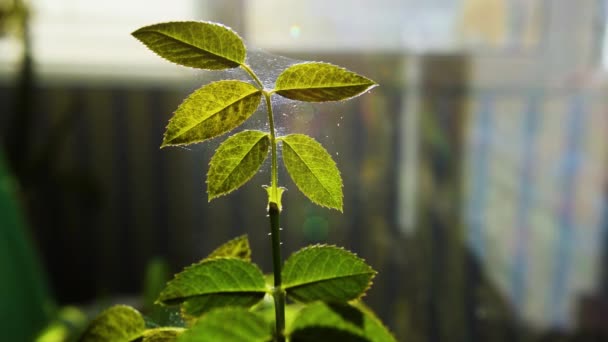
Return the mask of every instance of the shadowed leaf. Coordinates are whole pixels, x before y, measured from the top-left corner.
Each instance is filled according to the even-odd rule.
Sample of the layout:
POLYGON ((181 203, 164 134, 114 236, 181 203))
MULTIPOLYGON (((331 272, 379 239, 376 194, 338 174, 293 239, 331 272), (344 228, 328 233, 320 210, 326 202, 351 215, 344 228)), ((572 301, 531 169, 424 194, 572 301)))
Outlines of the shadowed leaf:
POLYGON ((320 102, 344 100, 359 95, 377 85, 376 83, 369 79, 340 67, 331 64, 318 62, 307 62, 290 66, 279 75, 275 84, 275 89, 276 93, 284 97, 295 100, 311 102, 320 102))
POLYGON ((299 189, 313 202, 317 204, 342 211, 343 202, 342 185, 342 180, 338 169, 335 163, 329 154, 320 144, 310 137, 302 134, 292 134, 281 138, 283 145, 283 160, 289 174, 299 189))
POLYGON ((193 327, 179 337, 179 342, 267 342, 272 340, 272 333, 270 327, 262 317, 243 308, 222 308, 210 312, 197 321, 193 327))
POLYGON ((292 342, 324 341, 363 342, 397 342, 391 334, 377 319, 373 314, 356 307, 346 304, 315 302, 302 309, 295 318, 288 330, 292 342))
POLYGON ((198 315, 215 307, 230 305, 236 303, 249 303, 253 304, 262 299, 266 291, 266 287, 263 274, 257 266, 247 261, 234 258, 215 258, 204 260, 187 268, 176 275, 173 280, 169 281, 157 300, 159 304, 170 305, 185 303, 185 311, 192 316, 198 315))
POLYGON ((290 256, 285 263, 283 270, 283 286, 286 290, 288 296, 299 301, 307 302, 319 300, 337 302, 344 302, 361 297, 371 285, 371 281, 376 272, 360 258, 348 251, 334 246, 316 245, 304 248, 290 256))
POLYGON ((189 95, 178 108, 167 127, 161 147, 173 145, 185 145, 200 142, 223 134, 239 126, 255 112, 261 100, 261 91, 249 83, 235 80, 225 80, 212 83, 202 87, 189 95))
POLYGON ((196 320, 204 314, 216 308, 225 307, 250 307, 259 302, 264 297, 264 293, 257 293, 245 292, 243 293, 221 293, 205 296, 195 297, 184 302, 181 306, 181 312, 182 318, 190 324, 194 323, 196 320))
POLYGON ((156 54, 172 62, 189 67, 212 70, 219 70, 237 67, 245 61, 246 49, 240 37, 228 27, 217 23, 205 22, 185 21, 183 22, 168 22, 142 27, 131 34, 143 43, 156 54))
POLYGON ((230 137, 221 144, 210 161, 210 166, 207 177, 208 194, 209 200, 229 193, 237 189, 243 185, 255 175, 267 156, 269 151, 270 141, 268 134, 260 131, 242 131, 230 137))

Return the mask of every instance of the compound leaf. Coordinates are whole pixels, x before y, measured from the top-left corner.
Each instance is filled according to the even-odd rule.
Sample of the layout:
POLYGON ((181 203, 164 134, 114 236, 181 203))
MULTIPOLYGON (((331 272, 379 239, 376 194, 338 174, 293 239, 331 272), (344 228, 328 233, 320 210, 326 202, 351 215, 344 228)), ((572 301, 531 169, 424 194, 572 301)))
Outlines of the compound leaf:
POLYGON ((117 305, 107 309, 93 319, 79 340, 81 342, 105 342, 109 341, 124 342, 129 342, 141 336, 145 329, 145 323, 143 318, 138 311, 131 307, 123 305, 117 305))
POLYGON ((200 318, 194 326, 180 336, 177 342, 215 342, 219 341, 226 342, 267 342, 272 340, 272 332, 269 325, 260 315, 249 311, 243 308, 222 308, 210 312, 200 318))
POLYGON ((242 40, 234 31, 224 25, 208 22, 182 21, 184 22, 167 22, 143 27, 133 32, 132 35, 161 57, 180 65, 196 68, 211 70, 219 70, 237 67, 245 62, 246 49, 242 40))
POLYGON ((281 138, 283 145, 283 160, 289 174, 296 185, 311 201, 317 204, 342 211, 343 202, 342 185, 342 180, 338 169, 335 163, 327 151, 316 141, 310 137, 302 134, 292 134, 281 138))
POLYGON ((252 115, 259 105, 261 98, 261 91, 249 83, 235 80, 225 80, 211 83, 200 88, 187 97, 177 110, 167 127, 161 147, 172 145, 185 145, 200 142, 223 134, 237 127, 252 115))
POLYGON ((284 70, 278 77, 275 84, 275 92, 284 97, 295 100, 311 102, 319 102, 344 100, 359 95, 377 85, 374 81, 338 66, 327 63, 315 62, 308 62, 294 65, 293 65, 284 70))
POLYGON ((229 257, 238 258, 247 261, 251 261, 251 251, 250 246, 247 235, 241 235, 221 245, 208 255, 207 259, 210 259, 220 257, 229 257))
POLYGON ((230 137, 221 144, 210 161, 210 166, 207 177, 208 193, 209 200, 229 193, 243 185, 255 175, 267 156, 270 144, 270 139, 268 133, 257 131, 242 131, 230 137))
POLYGON ((344 302, 361 297, 371 285, 371 281, 376 272, 360 258, 348 251, 334 246, 320 245, 315 245, 304 248, 290 256, 285 263, 283 270, 283 285, 289 297, 302 302, 320 301, 344 302))
POLYGON ((199 315, 213 308, 228 305, 232 305, 236 302, 246 305, 253 304, 262 299, 266 291, 264 276, 257 266, 245 260, 234 258, 219 257, 211 259, 206 259, 185 269, 174 277, 161 292, 157 302, 166 305, 185 303, 182 308, 188 315, 193 316, 199 315))
POLYGON ((315 302, 302 309, 295 318, 288 330, 290 337, 290 341, 297 342, 304 342, 323 341, 327 340, 347 342, 396 342, 395 338, 369 310, 363 310, 358 307, 343 303, 333 303, 315 302))

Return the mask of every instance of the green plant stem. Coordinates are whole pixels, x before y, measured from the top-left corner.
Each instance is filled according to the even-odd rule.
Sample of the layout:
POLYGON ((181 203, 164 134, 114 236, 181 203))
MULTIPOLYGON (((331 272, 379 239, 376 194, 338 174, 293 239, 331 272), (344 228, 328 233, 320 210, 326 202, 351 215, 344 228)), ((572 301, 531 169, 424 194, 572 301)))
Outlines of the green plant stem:
POLYGON ((271 185, 273 200, 277 201, 277 205, 281 208, 281 203, 278 203, 280 200, 278 192, 278 179, 277 156, 277 145, 275 133, 273 114, 271 102, 270 93, 264 92, 268 114, 269 127, 270 131, 271 155, 271 185))
POLYGON ((275 307, 276 335, 276 340, 279 342, 284 342, 285 316, 285 293, 282 287, 282 264, 280 244, 280 219, 279 221, 280 212, 277 204, 273 202, 269 202, 268 213, 270 218, 272 251, 273 263, 274 285, 272 294, 274 299, 275 307))
POLYGON ((282 264, 280 234, 280 215, 281 207, 278 183, 277 152, 277 144, 271 98, 271 92, 264 91, 262 83, 255 73, 245 63, 240 66, 249 74, 262 90, 264 95, 267 111, 270 134, 271 156, 271 182, 269 194, 268 213, 270 219, 271 237, 271 241, 273 264, 274 286, 272 294, 274 299, 275 309, 276 334, 275 339, 278 342, 284 342, 285 318, 285 293, 282 287, 282 264))

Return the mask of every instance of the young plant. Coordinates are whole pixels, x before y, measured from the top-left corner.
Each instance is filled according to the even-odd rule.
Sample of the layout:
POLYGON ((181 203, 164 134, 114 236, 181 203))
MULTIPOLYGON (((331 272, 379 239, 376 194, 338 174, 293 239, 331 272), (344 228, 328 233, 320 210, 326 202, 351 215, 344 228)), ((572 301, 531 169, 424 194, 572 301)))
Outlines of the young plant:
POLYGON ((341 175, 329 153, 313 138, 302 134, 276 135, 272 96, 281 96, 293 100, 311 102, 340 101, 354 97, 376 86, 374 81, 329 63, 307 62, 289 66, 278 75, 273 89, 265 89, 258 76, 246 62, 246 48, 241 38, 229 28, 216 23, 187 21, 161 23, 138 29, 132 34, 160 57, 184 66, 206 70, 243 69, 251 78, 251 82, 236 80, 223 80, 204 85, 186 98, 169 121, 161 147, 198 143, 230 132, 247 120, 264 101, 270 131, 245 130, 228 137, 219 147, 211 159, 207 179, 208 200, 225 195, 239 188, 255 175, 269 154, 271 159, 270 185, 266 186, 273 262, 272 284, 268 284, 262 271, 250 261, 251 250, 246 236, 241 236, 221 246, 200 262, 188 267, 169 281, 156 302, 167 306, 178 305, 186 327, 147 328, 142 316, 134 308, 116 305, 101 314, 90 324, 81 341, 261 341, 395 341, 391 334, 368 308, 359 300, 367 291, 376 272, 361 259, 349 251, 330 245, 309 246, 293 254, 283 263, 281 255, 279 218, 282 208, 281 199, 284 189, 278 185, 278 144, 282 144, 282 159, 289 175, 303 194, 318 205, 342 211, 343 200, 341 175), (286 304, 286 297, 294 303, 286 304))

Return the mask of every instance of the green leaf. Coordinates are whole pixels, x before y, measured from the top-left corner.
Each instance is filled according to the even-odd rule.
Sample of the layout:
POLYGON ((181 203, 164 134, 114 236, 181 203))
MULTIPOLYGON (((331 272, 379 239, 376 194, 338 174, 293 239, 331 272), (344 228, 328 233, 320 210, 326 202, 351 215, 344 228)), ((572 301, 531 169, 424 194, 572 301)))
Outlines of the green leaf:
POLYGON ((270 145, 270 139, 268 133, 257 131, 251 131, 247 130, 238 133, 225 140, 219 147, 210 162, 210 166, 207 177, 208 191, 209 200, 230 193, 243 185, 254 176, 267 157, 270 145))
POLYGON ((181 305, 181 314, 183 319, 189 324, 193 324, 199 318, 208 312, 214 309, 224 307, 243 307, 248 308, 258 303, 263 297, 263 295, 252 295, 252 293, 219 293, 213 295, 196 297, 185 301, 181 305))
POLYGON ((181 335, 177 342, 267 342, 272 340, 272 333, 270 327, 264 319, 258 315, 243 308, 222 308, 210 312, 204 316, 190 329, 181 335))
POLYGON ((251 261, 251 251, 250 246, 247 235, 242 235, 223 244, 214 250, 207 258, 208 259, 216 258, 221 257, 231 257, 241 259, 247 261, 251 261))
POLYGON ((214 308, 229 305, 252 305, 261 300, 266 292, 266 287, 263 274, 256 265, 244 260, 233 258, 226 258, 222 257, 204 260, 187 268, 175 276, 173 280, 169 281, 157 300, 159 304, 170 305, 184 303, 182 309, 188 320, 214 308))
POLYGON ((329 154, 320 144, 310 137, 302 134, 292 134, 281 138, 283 145, 283 160, 289 174, 299 189, 313 202, 317 204, 342 211, 343 202, 342 185, 342 180, 338 169, 335 163, 329 154))
POLYGON ((261 100, 261 91, 249 83, 235 80, 225 80, 212 83, 202 87, 188 96, 178 108, 167 127, 161 147, 173 145, 185 145, 200 142, 223 134, 239 126, 255 112, 261 100))
POLYGON ((344 100, 361 94, 377 85, 374 81, 357 74, 338 66, 326 63, 316 62, 308 62, 294 65, 293 65, 284 70, 278 77, 275 84, 275 92, 284 97, 295 100, 311 102, 319 102, 344 100))
POLYGON ((299 301, 306 302, 319 300, 337 302, 344 302, 361 297, 371 285, 371 281, 376 272, 360 258, 348 251, 334 246, 320 245, 315 245, 304 248, 290 256, 285 263, 283 270, 283 287, 286 291, 288 296, 299 301))
POLYGON ((185 22, 168 22, 142 27, 131 34, 161 57, 178 64, 190 67, 211 70, 219 70, 237 67, 245 62, 246 49, 241 38, 231 29, 220 24, 208 22, 183 21, 185 22))
POLYGON ((377 318, 371 312, 343 303, 332 303, 316 302, 302 309, 288 328, 287 332, 292 342, 334 341, 351 342, 395 342, 396 340, 377 318))
POLYGON ((104 311, 95 318, 89 325, 79 340, 81 342, 128 342, 139 337, 145 331, 145 323, 140 313, 132 307, 121 305, 116 305, 104 311))
POLYGON ((143 332, 142 336, 131 342, 172 342, 176 341, 180 334, 186 330, 182 328, 166 327, 159 328, 149 329, 143 332))

